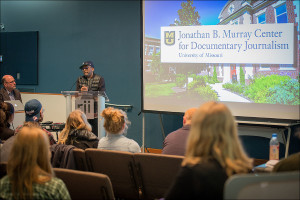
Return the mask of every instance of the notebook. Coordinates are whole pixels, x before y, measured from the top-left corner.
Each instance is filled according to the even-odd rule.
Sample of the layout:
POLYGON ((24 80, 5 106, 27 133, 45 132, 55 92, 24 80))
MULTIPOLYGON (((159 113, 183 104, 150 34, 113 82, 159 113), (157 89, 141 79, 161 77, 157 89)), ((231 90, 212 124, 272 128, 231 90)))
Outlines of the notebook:
POLYGON ((20 100, 12 100, 8 101, 4 101, 10 103, 14 106, 15 112, 18 111, 24 111, 24 106, 20 100))

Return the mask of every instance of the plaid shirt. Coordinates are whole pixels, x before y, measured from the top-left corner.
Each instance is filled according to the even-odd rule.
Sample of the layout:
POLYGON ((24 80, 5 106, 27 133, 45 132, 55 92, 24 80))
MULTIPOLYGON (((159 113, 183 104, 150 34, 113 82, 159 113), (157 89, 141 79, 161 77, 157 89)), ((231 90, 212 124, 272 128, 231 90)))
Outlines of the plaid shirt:
MULTIPOLYGON (((51 199, 56 200, 67 200, 71 199, 71 198, 67 189, 63 181, 62 180, 52 176, 51 180, 43 184, 39 184, 35 183, 33 185, 33 199, 37 199, 42 200, 42 199, 49 200, 51 199)), ((1 179, 0 182, 0 189, 1 187, 0 194, 0 199, 8 199, 6 200, 14 199, 13 197, 11 185, 9 178, 7 175, 1 179)))
MULTIPOLYGON (((43 128, 42 130, 48 135, 49 139, 50 145, 56 144, 56 142, 53 137, 53 136, 50 132, 43 128)), ((19 130, 24 126, 22 125, 20 125, 16 128, 15 133, 17 134, 19 130)))

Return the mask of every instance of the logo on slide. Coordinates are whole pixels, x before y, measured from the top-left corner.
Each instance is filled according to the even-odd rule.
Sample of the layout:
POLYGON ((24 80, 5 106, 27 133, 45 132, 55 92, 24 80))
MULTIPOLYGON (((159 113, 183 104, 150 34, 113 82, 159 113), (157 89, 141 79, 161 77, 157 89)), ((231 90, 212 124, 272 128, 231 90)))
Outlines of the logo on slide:
POLYGON ((165 45, 169 45, 170 46, 175 44, 175 31, 164 31, 164 37, 165 35, 164 39, 165 37, 164 41, 165 45))

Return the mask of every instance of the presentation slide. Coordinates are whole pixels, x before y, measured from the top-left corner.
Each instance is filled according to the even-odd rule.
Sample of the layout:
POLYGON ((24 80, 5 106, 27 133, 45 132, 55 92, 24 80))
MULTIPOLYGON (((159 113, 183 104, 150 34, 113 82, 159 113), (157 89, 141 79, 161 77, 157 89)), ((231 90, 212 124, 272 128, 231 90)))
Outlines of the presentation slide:
POLYGON ((198 107, 206 101, 217 101, 225 103, 231 110, 235 116, 277 119, 300 120, 299 47, 300 40, 299 27, 299 1, 204 1, 143 1, 143 107, 144 111, 170 112, 181 113, 192 107, 198 107))

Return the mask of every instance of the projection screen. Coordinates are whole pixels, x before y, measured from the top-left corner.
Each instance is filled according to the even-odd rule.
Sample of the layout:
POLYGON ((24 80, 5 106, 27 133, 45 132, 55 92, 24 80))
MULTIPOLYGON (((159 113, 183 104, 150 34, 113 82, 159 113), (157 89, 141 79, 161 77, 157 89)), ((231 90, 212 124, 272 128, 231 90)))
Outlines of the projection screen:
POLYGON ((236 1, 143 1, 142 5, 143 11, 143 31, 142 97, 142 111, 147 112, 162 112, 181 113, 192 107, 197 107, 207 101, 218 101, 227 104, 234 115, 240 117, 247 117, 277 119, 283 119, 299 121, 300 100, 299 95, 299 16, 299 1, 236 1))

